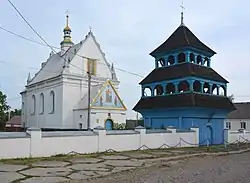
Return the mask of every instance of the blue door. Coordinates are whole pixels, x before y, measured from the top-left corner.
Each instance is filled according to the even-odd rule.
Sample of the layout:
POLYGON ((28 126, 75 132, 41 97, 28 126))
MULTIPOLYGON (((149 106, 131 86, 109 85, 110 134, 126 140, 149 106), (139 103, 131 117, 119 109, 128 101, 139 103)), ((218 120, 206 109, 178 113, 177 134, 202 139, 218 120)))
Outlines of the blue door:
POLYGON ((214 140, 213 129, 211 125, 204 125, 204 126, 199 128, 199 140, 200 145, 204 145, 206 146, 209 141, 209 145, 210 145, 214 143, 214 140))
POLYGON ((113 124, 112 120, 108 119, 107 121, 106 119, 105 125, 105 129, 108 130, 112 130, 113 128, 113 124))

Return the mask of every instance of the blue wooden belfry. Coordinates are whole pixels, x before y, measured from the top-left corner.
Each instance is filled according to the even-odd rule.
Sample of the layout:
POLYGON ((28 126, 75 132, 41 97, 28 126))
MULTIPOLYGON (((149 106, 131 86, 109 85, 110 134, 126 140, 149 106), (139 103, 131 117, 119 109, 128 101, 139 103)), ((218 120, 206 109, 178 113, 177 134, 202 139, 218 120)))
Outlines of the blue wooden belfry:
POLYGON ((180 129, 188 129, 195 126, 199 128, 199 139, 201 144, 203 143, 220 144, 224 142, 223 136, 224 126, 224 120, 229 112, 236 109, 227 96, 227 85, 228 81, 211 68, 211 59, 215 52, 203 43, 183 24, 183 16, 181 24, 168 39, 153 51, 149 54, 155 59, 155 69, 140 82, 141 88, 141 98, 134 108, 134 110, 142 114, 146 128, 160 128, 170 126, 174 126, 180 129))

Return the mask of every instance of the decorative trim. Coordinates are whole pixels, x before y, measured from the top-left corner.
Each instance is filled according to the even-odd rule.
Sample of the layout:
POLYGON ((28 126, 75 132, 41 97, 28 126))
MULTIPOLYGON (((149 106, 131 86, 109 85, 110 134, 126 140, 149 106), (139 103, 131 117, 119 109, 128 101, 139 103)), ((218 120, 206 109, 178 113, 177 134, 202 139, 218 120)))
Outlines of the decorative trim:
POLYGON ((99 92, 92 101, 91 106, 90 104, 91 108, 100 109, 108 109, 113 110, 111 109, 116 110, 124 110, 126 111, 127 109, 123 102, 122 101, 118 93, 114 87, 113 86, 110 80, 108 79, 105 84, 104 84, 99 92), (112 89, 113 89, 115 94, 117 95, 118 99, 121 103, 123 107, 124 108, 118 108, 102 107, 98 107, 92 106, 97 100, 100 96, 104 90, 107 85, 110 85, 112 89))

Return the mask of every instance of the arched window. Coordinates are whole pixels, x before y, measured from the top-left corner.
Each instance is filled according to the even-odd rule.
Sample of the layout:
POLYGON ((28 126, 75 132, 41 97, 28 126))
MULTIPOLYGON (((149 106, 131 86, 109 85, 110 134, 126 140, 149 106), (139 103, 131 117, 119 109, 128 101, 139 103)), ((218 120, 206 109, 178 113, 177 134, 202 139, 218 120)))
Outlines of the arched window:
POLYGON ((224 86, 220 86, 219 89, 219 95, 224 96, 226 96, 226 90, 224 86))
POLYGON ((43 114, 44 112, 44 95, 42 92, 40 95, 40 114, 43 114))
POLYGON ((210 91, 210 87, 209 83, 205 82, 207 83, 204 83, 203 88, 203 93, 205 93, 210 94, 211 92, 210 91))
POLYGON ((183 92, 189 91, 189 83, 186 81, 181 81, 178 85, 178 90, 181 94, 183 92))
POLYGON ((215 84, 213 84, 212 87, 212 94, 214 95, 218 95, 217 89, 218 89, 217 85, 215 84))
POLYGON ((35 95, 32 95, 32 107, 31 114, 35 114, 36 112, 36 99, 35 95))
POLYGON ((185 54, 184 53, 180 53, 178 56, 178 63, 182 63, 186 61, 185 54))
POLYGON ((54 113, 55 111, 55 95, 54 91, 52 91, 50 92, 50 96, 51 108, 50 113, 54 113))
POLYGON ((151 88, 148 87, 144 88, 144 92, 143 90, 144 96, 152 96, 152 93, 151 88))
POLYGON ((161 95, 165 94, 164 93, 163 87, 160 85, 156 85, 156 87, 154 89, 154 96, 161 95))
POLYGON ((175 85, 172 83, 168 83, 166 87, 166 94, 171 94, 175 93, 175 85))
POLYGON ((193 84, 193 90, 196 92, 201 92, 202 91, 201 87, 201 83, 200 82, 196 80, 193 84))
POLYGON ((202 65, 202 58, 199 54, 197 57, 197 64, 202 65))
POLYGON ((193 63, 195 63, 195 56, 192 52, 189 57, 190 58, 190 62, 193 63))
POLYGON ((173 55, 170 55, 167 60, 167 65, 173 65, 175 63, 175 59, 173 55))
POLYGON ((161 58, 157 61, 159 62, 158 66, 160 67, 164 67, 165 65, 165 59, 163 58, 161 58))
POLYGON ((206 56, 204 60, 204 66, 205 64, 208 68, 210 66, 209 61, 209 60, 206 56))

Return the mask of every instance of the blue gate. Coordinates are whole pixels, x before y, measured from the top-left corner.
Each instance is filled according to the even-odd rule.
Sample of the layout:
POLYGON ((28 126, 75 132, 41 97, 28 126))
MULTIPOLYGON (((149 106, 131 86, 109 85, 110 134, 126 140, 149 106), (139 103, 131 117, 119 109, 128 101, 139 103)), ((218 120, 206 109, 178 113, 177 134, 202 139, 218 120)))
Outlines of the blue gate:
POLYGON ((107 119, 105 123, 105 129, 108 130, 112 130, 113 128, 113 121, 111 119, 107 119))
POLYGON ((210 145, 213 144, 213 131, 212 127, 208 125, 207 128, 207 140, 209 140, 209 143, 210 145))

